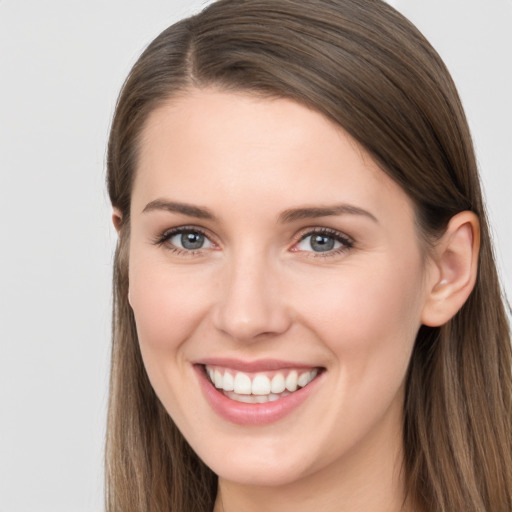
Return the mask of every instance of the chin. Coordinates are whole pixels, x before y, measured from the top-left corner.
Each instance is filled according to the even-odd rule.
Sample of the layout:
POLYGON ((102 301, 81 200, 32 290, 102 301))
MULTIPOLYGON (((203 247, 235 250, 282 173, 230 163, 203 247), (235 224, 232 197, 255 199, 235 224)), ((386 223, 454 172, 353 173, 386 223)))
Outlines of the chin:
POLYGON ((247 485, 259 487, 277 487, 289 485, 301 479, 304 475, 305 468, 300 465, 298 460, 293 461, 287 460, 263 460, 258 456, 240 459, 232 457, 226 458, 221 461, 213 461, 210 467, 221 479, 241 485, 247 485))

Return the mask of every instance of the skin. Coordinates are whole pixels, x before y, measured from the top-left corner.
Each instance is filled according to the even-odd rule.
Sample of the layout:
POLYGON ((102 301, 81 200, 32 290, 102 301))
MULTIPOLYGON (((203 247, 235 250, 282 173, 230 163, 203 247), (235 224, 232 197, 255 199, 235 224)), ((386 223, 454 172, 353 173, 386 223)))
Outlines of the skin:
MULTIPOLYGON (((402 413, 405 376, 417 331, 422 323, 438 324, 459 307, 454 295, 462 302, 474 283, 475 220, 465 215, 452 223, 436 258, 425 258, 414 221, 414 208, 408 197, 341 128, 318 113, 286 99, 272 100, 208 89, 191 91, 154 110, 145 126, 131 204, 129 299, 135 315, 144 364, 156 393, 194 450, 219 477, 219 492, 215 512, 262 510, 284 512, 317 509, 325 511, 401 511, 404 492, 400 469, 402 458, 402 413), (202 395, 193 363, 211 356, 253 361, 259 359, 291 360, 325 369, 315 390, 300 407, 275 423, 260 426, 236 425, 217 415, 202 395), (363 209, 367 214, 349 212, 283 221, 280 217, 290 209, 342 205, 363 209), (204 247, 195 251, 177 248, 181 236, 161 238, 171 229, 185 226, 206 233, 204 247), (308 237, 312 229, 326 228, 342 237, 332 252, 315 252, 308 237), (147 205, 157 200, 183 203, 208 210, 215 218, 201 218, 191 210, 187 214, 147 205), (455 286, 463 273, 465 286, 455 286)), ((113 220, 120 225, 120 214, 116 212, 113 220)))

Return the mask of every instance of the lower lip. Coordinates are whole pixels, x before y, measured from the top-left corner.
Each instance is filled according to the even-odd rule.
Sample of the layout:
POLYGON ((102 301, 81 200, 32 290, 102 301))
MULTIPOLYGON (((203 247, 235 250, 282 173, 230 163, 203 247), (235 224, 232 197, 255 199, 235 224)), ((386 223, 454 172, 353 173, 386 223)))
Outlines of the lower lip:
POLYGON ((201 388, 209 404, 216 413, 223 418, 233 423, 241 425, 264 425, 276 422, 288 415, 298 408, 315 391, 322 377, 323 373, 318 376, 306 386, 298 390, 287 396, 275 401, 261 404, 249 404, 235 401, 228 398, 221 392, 215 388, 206 375, 202 365, 195 365, 195 369, 198 375, 201 388))

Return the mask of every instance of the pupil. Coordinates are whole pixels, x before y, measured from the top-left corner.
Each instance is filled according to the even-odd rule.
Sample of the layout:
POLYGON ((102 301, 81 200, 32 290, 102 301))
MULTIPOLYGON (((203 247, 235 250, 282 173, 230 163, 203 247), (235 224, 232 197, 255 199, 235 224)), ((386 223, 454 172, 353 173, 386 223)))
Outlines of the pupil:
POLYGON ((204 236, 199 233, 190 232, 181 234, 181 243, 184 248, 192 250, 202 248, 204 241, 204 236))
POLYGON ((331 237, 320 235, 314 235, 311 239, 311 246, 314 251, 319 252, 323 252, 328 251, 333 249, 335 242, 333 238, 331 237))

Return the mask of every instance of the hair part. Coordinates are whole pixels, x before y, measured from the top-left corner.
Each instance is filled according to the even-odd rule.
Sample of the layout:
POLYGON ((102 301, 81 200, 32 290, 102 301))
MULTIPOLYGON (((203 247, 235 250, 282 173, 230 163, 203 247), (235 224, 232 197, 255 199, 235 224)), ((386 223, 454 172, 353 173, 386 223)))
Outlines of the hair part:
POLYGON ((482 230, 478 279, 470 298, 454 318, 440 328, 422 327, 418 334, 409 369, 404 407, 404 470, 409 498, 423 509, 435 512, 512 510, 512 359, 509 328, 496 270, 470 133, 456 89, 440 57, 413 25, 381 0, 219 0, 197 15, 172 25, 152 42, 134 66, 123 87, 116 108, 108 148, 108 188, 112 204, 122 214, 122 226, 114 266, 114 306, 112 363, 106 457, 107 512, 202 511, 213 509, 217 479, 190 448, 153 392, 142 362, 133 314, 128 301, 128 252, 131 191, 136 173, 141 136, 150 113, 167 101, 193 89, 210 88, 292 99, 325 115, 347 131, 404 190, 415 204, 419 230, 427 241, 434 241, 444 230, 452 215, 469 209, 478 216, 482 230))

